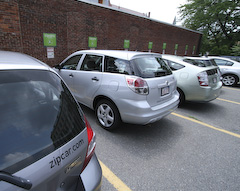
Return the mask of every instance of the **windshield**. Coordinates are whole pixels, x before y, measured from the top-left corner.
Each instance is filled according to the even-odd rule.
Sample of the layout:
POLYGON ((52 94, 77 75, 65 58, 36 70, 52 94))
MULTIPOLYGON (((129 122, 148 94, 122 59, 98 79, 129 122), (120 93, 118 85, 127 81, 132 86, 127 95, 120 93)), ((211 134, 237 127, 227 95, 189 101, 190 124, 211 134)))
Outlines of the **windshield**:
POLYGON ((182 61, 184 61, 193 65, 200 67, 206 67, 213 66, 217 66, 217 65, 213 59, 209 60, 192 59, 185 59, 182 61))
POLYGON ((1 146, 0 155, 0 169, 8 172, 13 173, 35 162, 63 145, 81 132, 85 127, 81 111, 71 94, 65 85, 57 75, 49 71, 22 70, 20 71, 1 71, 0 74, 0 117, 0 142, 1 146))
POLYGON ((171 70, 169 67, 161 58, 157 57, 142 57, 140 58, 139 58, 132 60, 133 65, 136 71, 135 70, 136 75, 137 75, 143 78, 148 78, 159 77, 168 75, 172 74, 171 70))

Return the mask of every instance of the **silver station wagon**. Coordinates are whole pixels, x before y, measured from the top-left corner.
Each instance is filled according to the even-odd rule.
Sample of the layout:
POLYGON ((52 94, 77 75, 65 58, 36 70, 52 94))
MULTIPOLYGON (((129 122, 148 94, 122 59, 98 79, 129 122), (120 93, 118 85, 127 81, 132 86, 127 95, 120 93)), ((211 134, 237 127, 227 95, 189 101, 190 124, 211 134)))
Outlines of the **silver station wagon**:
POLYGON ((32 57, 19 53, 4 51, 0 51, 0 143, 1 147, 0 152, 0 191, 20 191, 24 190, 45 191, 61 190, 62 191, 101 191, 102 171, 94 151, 96 146, 95 135, 83 113, 79 105, 62 79, 55 71, 40 61, 32 57))
POLYGON ((104 128, 109 130, 118 127, 120 122, 139 124, 146 124, 154 122, 169 114, 178 107, 179 99, 179 95, 176 89, 176 80, 167 64, 161 58, 161 54, 142 52, 107 50, 87 50, 76 52, 67 57, 64 61, 54 68, 64 79, 79 102, 94 110, 100 125, 104 128))

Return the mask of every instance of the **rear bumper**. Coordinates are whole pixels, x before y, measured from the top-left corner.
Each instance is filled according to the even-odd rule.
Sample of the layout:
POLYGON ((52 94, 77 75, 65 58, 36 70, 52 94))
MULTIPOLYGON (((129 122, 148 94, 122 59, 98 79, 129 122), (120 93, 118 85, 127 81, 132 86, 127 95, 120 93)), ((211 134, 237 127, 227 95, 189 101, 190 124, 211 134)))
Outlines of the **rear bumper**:
POLYGON ((156 106, 152 107, 148 104, 146 100, 144 101, 136 101, 128 100, 122 101, 121 106, 122 107, 118 107, 119 109, 122 121, 126 123, 140 124, 143 125, 156 122, 157 121, 166 116, 172 112, 178 107, 179 101, 179 94, 177 93, 172 96, 172 98, 168 101, 166 101, 156 106))
MULTIPOLYGON (((98 160, 96 156, 96 154, 94 154, 91 159, 89 163, 82 173, 81 174, 81 179, 85 189, 85 191, 101 191, 102 174, 102 170, 98 160)), ((81 184, 80 182, 79 184, 81 184)))
POLYGON ((192 101, 203 102, 207 102, 211 101, 215 99, 220 95, 222 84, 222 82, 218 82, 217 86, 215 87, 200 87, 191 88, 191 90, 184 92, 185 94, 186 101, 192 101))

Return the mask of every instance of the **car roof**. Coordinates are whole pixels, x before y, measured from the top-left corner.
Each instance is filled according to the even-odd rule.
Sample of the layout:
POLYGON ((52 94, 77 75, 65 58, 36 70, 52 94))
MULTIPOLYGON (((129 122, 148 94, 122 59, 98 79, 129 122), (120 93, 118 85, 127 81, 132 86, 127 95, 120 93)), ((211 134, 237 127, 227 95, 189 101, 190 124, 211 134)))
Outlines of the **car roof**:
POLYGON ((44 63, 39 60, 32 57, 28 55, 21 53, 17 52, 5 51, 0 51, 0 70, 4 70, 21 69, 33 69, 46 70, 50 70, 50 67, 44 63))
POLYGON ((81 50, 83 51, 78 51, 72 54, 71 56, 84 53, 90 54, 88 53, 95 54, 102 54, 102 55, 114 57, 122 59, 129 60, 139 57, 144 56, 161 56, 161 54, 148 52, 129 51, 121 50, 81 50))
POLYGON ((187 59, 201 60, 213 60, 213 58, 207 57, 184 57, 187 59))
POLYGON ((185 66, 196 67, 198 66, 196 66, 184 61, 185 57, 174 55, 163 54, 162 57, 164 59, 165 59, 175 62, 179 63, 185 66))
POLYGON ((238 61, 233 60, 229 58, 222 57, 214 56, 208 56, 208 58, 217 59, 225 60, 230 62, 239 63, 238 61))
POLYGON ((162 57, 166 59, 169 59, 177 61, 183 61, 184 57, 175 55, 163 54, 162 57))
MULTIPOLYGON (((196 68, 200 69, 205 70, 205 67, 200 67, 193 64, 189 63, 186 61, 187 59, 202 60, 214 60, 209 58, 208 59, 204 58, 202 59, 202 57, 186 57, 174 55, 163 54, 162 57, 164 59, 170 60, 170 61, 178 63, 188 67, 196 68)), ((214 67, 218 67, 216 66, 211 66, 214 67)))

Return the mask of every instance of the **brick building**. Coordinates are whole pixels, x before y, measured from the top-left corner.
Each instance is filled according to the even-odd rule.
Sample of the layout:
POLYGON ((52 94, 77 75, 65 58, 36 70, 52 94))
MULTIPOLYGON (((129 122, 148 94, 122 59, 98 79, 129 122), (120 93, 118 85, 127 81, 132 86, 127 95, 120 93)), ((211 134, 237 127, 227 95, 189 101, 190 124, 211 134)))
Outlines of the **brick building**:
POLYGON ((78 50, 89 49, 88 44, 88 37, 97 37, 97 49, 124 49, 123 44, 124 40, 130 40, 130 46, 129 50, 148 51, 148 46, 149 42, 153 42, 152 52, 157 52, 162 53, 164 43, 166 46, 165 53, 170 54, 177 52, 177 55, 194 55, 198 54, 202 34, 198 32, 158 21, 147 17, 141 16, 101 4, 95 3, 89 3, 85 1, 69 0, 0 0, 0 49, 22 52, 37 58, 51 65, 59 63, 69 54, 78 50), (43 37, 44 33, 56 34, 56 47, 54 47, 54 58, 47 58, 47 47, 44 46, 43 37), (177 43, 178 47, 176 52, 175 48, 177 43))

